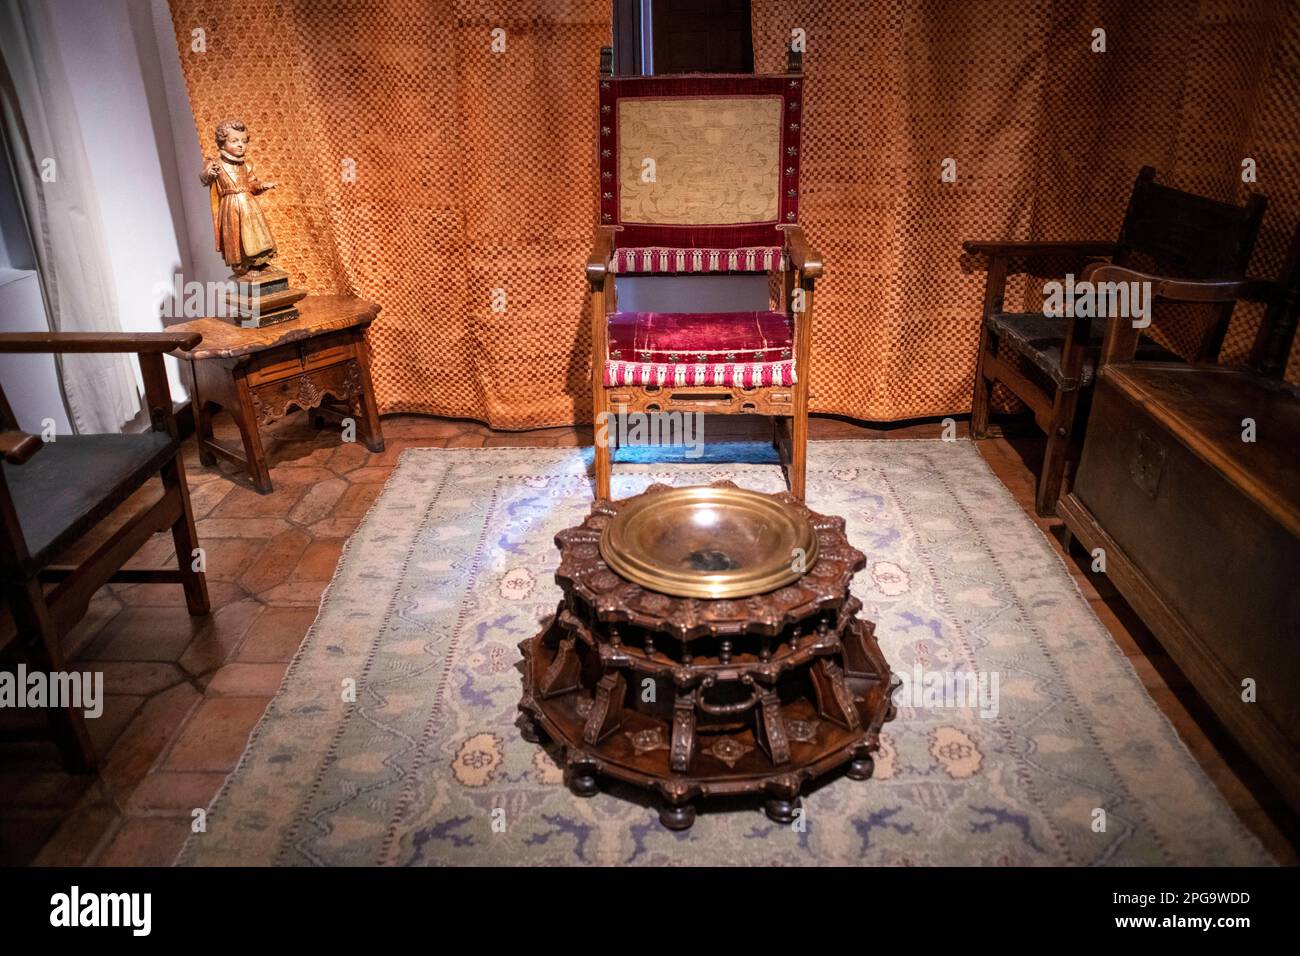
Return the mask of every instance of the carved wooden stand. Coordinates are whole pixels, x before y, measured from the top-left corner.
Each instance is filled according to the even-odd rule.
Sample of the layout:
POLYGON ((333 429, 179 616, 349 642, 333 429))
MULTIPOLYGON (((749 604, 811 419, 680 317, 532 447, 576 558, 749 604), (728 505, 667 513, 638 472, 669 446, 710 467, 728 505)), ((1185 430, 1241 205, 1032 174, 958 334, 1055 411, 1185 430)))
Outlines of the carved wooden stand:
POLYGON ((293 409, 315 409, 317 424, 325 414, 355 419, 358 439, 373 453, 385 449, 370 373, 369 355, 363 335, 380 310, 376 304, 351 296, 307 296, 298 304, 298 318, 260 328, 244 328, 223 319, 207 318, 175 326, 173 330, 198 332, 204 339, 196 349, 173 353, 186 362, 201 464, 213 466, 218 456, 247 469, 252 485, 264 495, 273 490, 259 429, 280 420, 293 409), (226 407, 240 431, 244 454, 214 438, 212 428, 213 406, 226 407))
MULTIPOLYGON (((881 725, 894 716, 890 698, 892 675, 874 637, 872 623, 855 617, 862 605, 847 592, 854 573, 865 566, 864 555, 847 544, 843 519, 812 513, 789 493, 776 498, 806 513, 819 538, 819 559, 796 583, 767 594, 728 600, 678 598, 650 591, 614 574, 601 559, 598 543, 603 526, 629 501, 598 501, 582 525, 556 535, 562 559, 555 577, 565 592, 556 614, 538 635, 519 644, 524 657, 520 727, 525 740, 554 742, 569 788, 578 796, 594 795, 599 774, 658 791, 664 801, 659 820, 676 831, 693 825, 698 798, 745 794, 762 794, 769 818, 782 823, 793 821, 803 783, 848 763, 848 776, 863 781, 872 775, 881 725)), ((645 494, 667 490, 655 484, 645 494)))

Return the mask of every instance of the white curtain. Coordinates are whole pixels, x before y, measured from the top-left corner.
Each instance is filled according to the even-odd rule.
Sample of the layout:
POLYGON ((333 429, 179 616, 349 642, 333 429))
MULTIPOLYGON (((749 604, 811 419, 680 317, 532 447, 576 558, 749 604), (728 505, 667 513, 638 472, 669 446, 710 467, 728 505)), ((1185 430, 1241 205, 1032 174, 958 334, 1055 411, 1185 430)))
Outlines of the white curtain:
MULTIPOLYGON (((105 234, 98 209, 88 157, 46 3, 42 0, 0 0, 0 115, 36 259, 47 316, 52 331, 121 331, 105 234)), ((70 420, 78 433, 116 432, 141 409, 130 354, 69 354, 56 357, 70 420)))

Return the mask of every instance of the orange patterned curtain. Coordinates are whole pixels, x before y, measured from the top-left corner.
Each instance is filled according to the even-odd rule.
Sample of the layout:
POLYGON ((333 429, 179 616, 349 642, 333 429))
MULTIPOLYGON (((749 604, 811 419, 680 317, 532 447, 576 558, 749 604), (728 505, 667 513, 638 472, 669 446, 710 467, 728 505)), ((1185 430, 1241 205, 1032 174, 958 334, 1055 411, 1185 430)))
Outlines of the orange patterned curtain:
MULTIPOLYGON (((1103 238, 1115 235, 1136 169, 1154 164, 1167 182, 1221 198, 1242 198, 1241 159, 1253 158, 1270 205, 1254 268, 1265 275, 1281 264, 1300 201, 1300 81, 1300 7, 1289 0, 1156 0, 1001 0, 997 3, 818 0, 753 0, 757 70, 779 71, 792 27, 806 30, 808 81, 802 213, 808 233, 825 254, 828 275, 819 288, 811 378, 815 410, 883 421, 968 410, 983 274, 959 255, 964 238, 1103 238), (1091 52, 1093 28, 1106 30, 1106 53, 1091 52), (956 183, 939 181, 945 158, 956 160, 956 183)), ((599 47, 610 42, 610 4, 604 0, 529 0, 489 3, 412 0, 170 0, 199 136, 207 149, 216 122, 235 115, 249 122, 254 167, 281 185, 266 198, 284 269, 311 292, 351 291, 382 303, 370 336, 380 409, 468 417, 511 430, 590 419, 588 312, 582 273, 595 217, 595 89, 599 47), (195 29, 202 29, 206 51, 192 50, 195 29)), ((1241 358, 1253 334, 1252 314, 1244 311, 1227 342, 1228 358, 1241 358)))
POLYGON ((417 0, 171 0, 172 15, 199 136, 208 151, 216 122, 237 115, 249 124, 251 163, 279 187, 262 198, 281 253, 276 263, 312 293, 351 292, 378 301, 383 309, 369 336, 380 412, 408 411, 478 419, 504 429, 563 424, 590 417, 589 316, 584 274, 595 218, 595 94, 600 46, 610 43, 609 4, 600 0, 512 0, 508 4, 417 0), (195 29, 202 29, 206 52, 192 50, 195 29))
MULTIPOLYGON (((1217 198, 1242 201, 1249 188, 1271 199, 1251 271, 1274 276, 1283 261, 1300 209, 1300 7, 1292 0, 1004 0, 982 3, 954 0, 855 2, 851 0, 753 0, 755 70, 779 70, 792 28, 805 30, 807 84, 801 217, 826 261, 827 275, 819 287, 810 384, 814 408, 877 421, 969 411, 984 277, 981 263, 962 263, 960 244, 965 239, 1114 239, 1136 174, 1144 164, 1156 167, 1161 181, 1217 198), (1247 187, 1241 180, 1242 159, 1254 158, 1259 182, 1247 187), (941 182, 941 163, 956 162, 956 182, 941 182), (1105 30, 1105 53, 1092 52, 1093 29, 1105 30)), ((1258 323, 1259 309, 1239 308, 1224 349, 1224 361, 1244 360, 1258 323)), ((1020 285, 1025 305, 1041 307, 1042 296, 1020 285)), ((1176 349, 1188 338, 1171 322, 1167 337, 1176 349)), ((1300 350, 1293 350, 1290 378, 1300 381, 1300 350)))

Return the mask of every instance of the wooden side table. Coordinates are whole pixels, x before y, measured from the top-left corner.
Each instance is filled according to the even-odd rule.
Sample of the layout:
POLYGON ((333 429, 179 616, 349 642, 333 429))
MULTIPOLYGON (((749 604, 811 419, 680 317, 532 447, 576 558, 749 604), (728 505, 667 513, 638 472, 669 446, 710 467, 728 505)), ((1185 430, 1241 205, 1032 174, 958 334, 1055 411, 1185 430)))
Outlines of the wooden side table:
POLYGON ((204 337, 198 348, 173 352, 187 367, 201 463, 211 466, 220 456, 246 469, 256 489, 263 494, 273 491, 259 429, 282 418, 293 409, 331 408, 356 419, 358 439, 373 453, 385 449, 375 401, 364 332, 379 313, 379 305, 354 296, 307 296, 298 305, 300 318, 264 328, 243 328, 223 319, 205 318, 174 326, 168 331, 197 332, 204 337), (241 433, 244 454, 214 440, 210 418, 215 407, 224 407, 231 413, 241 433))

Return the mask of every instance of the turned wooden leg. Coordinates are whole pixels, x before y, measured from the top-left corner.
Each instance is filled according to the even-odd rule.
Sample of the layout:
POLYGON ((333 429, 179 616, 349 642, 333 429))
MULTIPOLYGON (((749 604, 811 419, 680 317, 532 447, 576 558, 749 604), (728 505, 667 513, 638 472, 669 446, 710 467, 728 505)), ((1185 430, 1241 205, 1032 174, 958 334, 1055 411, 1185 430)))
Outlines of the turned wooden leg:
POLYGON ((793 412, 791 422, 791 439, 789 479, 791 493, 801 501, 805 499, 809 401, 809 377, 814 288, 813 279, 801 279, 804 296, 804 310, 794 314, 795 341, 794 346, 796 379, 793 391, 793 412))
POLYGON ((991 393, 994 382, 987 373, 988 363, 994 356, 998 346, 997 337, 990 330, 988 325, 990 317, 1002 311, 1005 286, 1008 270, 1008 259, 1001 254, 990 257, 981 312, 980 329, 972 406, 971 437, 978 439, 987 437, 991 393))

